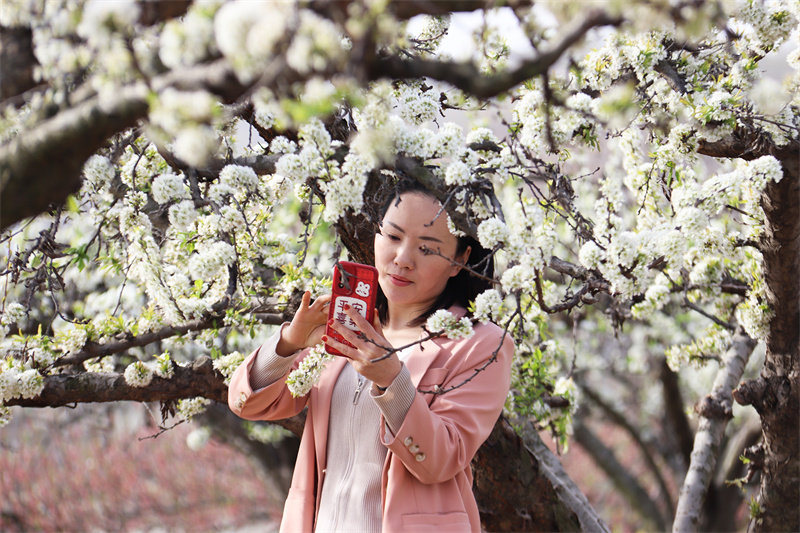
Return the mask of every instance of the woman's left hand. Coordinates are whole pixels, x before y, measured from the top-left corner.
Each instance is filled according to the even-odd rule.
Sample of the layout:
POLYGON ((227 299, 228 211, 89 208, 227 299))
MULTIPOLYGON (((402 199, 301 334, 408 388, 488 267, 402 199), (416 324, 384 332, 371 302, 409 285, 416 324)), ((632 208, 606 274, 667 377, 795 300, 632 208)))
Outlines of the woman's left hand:
POLYGON ((370 380, 376 385, 384 388, 389 386, 400 372, 402 365, 396 353, 385 359, 377 362, 371 362, 385 355, 392 345, 383 336, 380 321, 376 312, 372 325, 353 308, 346 308, 346 313, 359 329, 363 337, 340 322, 333 319, 328 324, 353 346, 349 346, 328 336, 323 336, 323 342, 337 350, 350 360, 350 362, 358 373, 370 380))

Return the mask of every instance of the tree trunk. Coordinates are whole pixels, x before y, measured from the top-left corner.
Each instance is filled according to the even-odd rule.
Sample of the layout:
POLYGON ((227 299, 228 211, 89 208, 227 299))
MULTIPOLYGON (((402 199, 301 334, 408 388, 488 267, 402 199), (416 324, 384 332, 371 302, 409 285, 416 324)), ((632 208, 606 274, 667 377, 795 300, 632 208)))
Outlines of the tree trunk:
POLYGON ((492 433, 473 459, 474 483, 473 489, 480 510, 482 527, 487 531, 576 531, 580 529, 580 524, 575 515, 561 500, 553 484, 542 472, 539 462, 525 446, 508 423, 502 417, 495 426, 492 433))
POLYGON ((758 499, 759 509, 750 527, 756 531, 800 531, 800 374, 800 150, 796 145, 775 154, 783 166, 784 175, 779 183, 769 183, 762 197, 766 220, 762 246, 767 302, 772 312, 766 344, 765 364, 759 378, 742 384, 733 396, 741 404, 754 406, 762 420, 764 461, 758 499))

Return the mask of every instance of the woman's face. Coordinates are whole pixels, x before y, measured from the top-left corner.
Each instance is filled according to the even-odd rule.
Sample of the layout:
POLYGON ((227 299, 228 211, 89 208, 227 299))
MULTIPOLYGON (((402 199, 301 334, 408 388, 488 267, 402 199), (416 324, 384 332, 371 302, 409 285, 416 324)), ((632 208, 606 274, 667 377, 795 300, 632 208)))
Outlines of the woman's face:
POLYGON ((437 200, 421 193, 409 192, 401 195, 399 203, 393 199, 383 219, 380 232, 375 237, 375 262, 379 277, 379 282, 391 308, 399 306, 421 312, 428 308, 443 291, 449 278, 459 273, 459 267, 452 264, 446 257, 463 263, 469 255, 469 249, 456 258, 457 239, 448 229, 446 212, 439 213, 441 206, 437 200), (426 248, 443 256, 432 253, 424 253, 426 248))

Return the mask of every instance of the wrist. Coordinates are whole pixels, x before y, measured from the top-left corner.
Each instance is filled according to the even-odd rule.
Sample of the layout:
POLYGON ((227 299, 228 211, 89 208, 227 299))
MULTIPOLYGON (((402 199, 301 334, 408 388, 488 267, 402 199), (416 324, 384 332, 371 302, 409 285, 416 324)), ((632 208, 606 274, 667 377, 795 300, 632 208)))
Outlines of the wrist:
POLYGON ((303 347, 294 343, 286 338, 285 330, 288 329, 288 325, 287 327, 281 328, 279 340, 276 347, 276 352, 278 356, 284 357, 288 357, 290 356, 302 348, 303 347))
POLYGON ((400 374, 402 370, 403 364, 398 359, 397 371, 391 374, 391 378, 384 382, 384 381, 377 382, 373 380, 373 385, 381 394, 386 391, 389 387, 397 378, 400 374))

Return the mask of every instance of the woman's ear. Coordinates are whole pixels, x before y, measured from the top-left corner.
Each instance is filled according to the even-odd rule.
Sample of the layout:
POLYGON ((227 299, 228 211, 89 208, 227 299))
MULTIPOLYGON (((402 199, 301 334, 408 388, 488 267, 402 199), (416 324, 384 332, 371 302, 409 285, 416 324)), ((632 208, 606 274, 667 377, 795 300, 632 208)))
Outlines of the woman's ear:
MULTIPOLYGON (((461 264, 466 265, 470 255, 471 251, 471 247, 467 246, 461 256, 456 256, 454 260, 461 264)), ((450 277, 454 277, 461 271, 462 267, 458 265, 452 265, 452 269, 450 277)))

